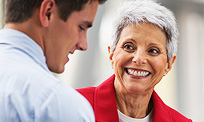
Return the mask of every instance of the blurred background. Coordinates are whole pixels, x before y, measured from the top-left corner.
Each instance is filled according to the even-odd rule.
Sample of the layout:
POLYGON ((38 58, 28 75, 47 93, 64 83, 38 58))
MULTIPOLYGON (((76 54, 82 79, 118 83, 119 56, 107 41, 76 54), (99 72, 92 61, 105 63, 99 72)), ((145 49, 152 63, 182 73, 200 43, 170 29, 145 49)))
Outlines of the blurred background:
MULTIPOLYGON (((162 80, 155 88, 158 93, 165 103, 167 104, 189 118, 190 118, 195 122, 204 122, 204 0, 155 0, 168 8, 173 11, 177 19, 178 26, 180 35, 179 38, 179 44, 176 62, 174 63, 173 68, 162 80)), ((113 70, 112 69, 109 61, 108 46, 110 44, 112 32, 112 28, 115 11, 118 6, 122 0, 108 0, 104 5, 99 7, 98 12, 95 19, 94 25, 88 32, 88 49, 86 52, 82 52, 76 51, 74 55, 69 56, 70 60, 68 64, 66 64, 65 72, 61 74, 54 74, 59 78, 67 84, 75 88, 79 88, 89 86, 95 86, 101 83, 113 74, 113 70)), ((3 23, 4 13, 4 0, 0 0, 0 28, 3 28, 4 22, 3 23)))

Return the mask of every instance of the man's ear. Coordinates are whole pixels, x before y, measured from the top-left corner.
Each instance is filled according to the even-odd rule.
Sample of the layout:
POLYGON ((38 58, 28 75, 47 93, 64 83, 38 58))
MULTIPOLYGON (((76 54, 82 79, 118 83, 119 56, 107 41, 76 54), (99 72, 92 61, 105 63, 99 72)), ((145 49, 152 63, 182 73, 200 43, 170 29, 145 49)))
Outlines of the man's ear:
POLYGON ((165 70, 165 74, 167 74, 172 68, 174 61, 175 63, 176 56, 172 56, 174 57, 168 62, 165 70))
POLYGON ((43 27, 47 27, 49 24, 51 17, 51 16, 53 13, 54 9, 56 9, 56 5, 54 0, 43 0, 41 4, 40 9, 39 16, 41 24, 43 27))

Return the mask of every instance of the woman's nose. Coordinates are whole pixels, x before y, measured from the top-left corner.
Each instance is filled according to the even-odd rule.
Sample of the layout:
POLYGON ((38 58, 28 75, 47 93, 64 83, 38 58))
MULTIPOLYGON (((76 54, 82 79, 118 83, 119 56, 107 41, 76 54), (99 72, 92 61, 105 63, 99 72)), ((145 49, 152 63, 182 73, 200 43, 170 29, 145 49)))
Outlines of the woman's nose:
POLYGON ((137 49, 133 55, 133 60, 132 58, 133 63, 134 63, 139 66, 139 65, 143 65, 147 63, 147 61, 145 51, 144 51, 141 49, 137 49))

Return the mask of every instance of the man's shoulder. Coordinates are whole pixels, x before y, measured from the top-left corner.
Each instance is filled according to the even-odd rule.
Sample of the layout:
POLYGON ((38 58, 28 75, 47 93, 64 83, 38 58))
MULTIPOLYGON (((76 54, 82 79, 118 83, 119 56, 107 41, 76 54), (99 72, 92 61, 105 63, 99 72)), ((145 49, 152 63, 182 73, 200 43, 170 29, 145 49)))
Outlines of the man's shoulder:
POLYGON ((54 111, 54 113, 59 115, 60 116, 55 118, 60 118, 64 120, 75 121, 82 121, 80 120, 89 121, 94 121, 94 115, 91 106, 87 100, 75 90, 72 87, 68 86, 62 82, 61 82, 51 87, 44 92, 44 97, 40 97, 36 99, 41 100, 40 103, 36 104, 37 105, 36 108, 38 109, 42 109, 42 113, 46 113, 47 110, 45 109, 50 109, 51 111, 49 112, 53 113, 54 111))
MULTIPOLYGON (((40 76, 31 77, 27 77, 20 79, 19 78, 17 82, 12 85, 14 89, 10 90, 8 94, 10 95, 7 98, 11 101, 9 102, 15 104, 16 108, 18 105, 18 111, 15 111, 20 114, 22 110, 27 110, 23 113, 30 113, 34 112, 35 117, 36 121, 37 119, 45 121, 49 118, 50 120, 55 121, 59 121, 60 119, 64 120, 81 121, 80 119, 85 119, 89 121, 93 120, 93 112, 90 105, 86 99, 75 90, 71 87, 67 85, 63 82, 58 79, 51 76, 46 76, 38 75, 40 76), (49 113, 52 113, 53 116, 49 116, 49 113), (9 97, 13 97, 10 100, 9 97)), ((26 118, 30 118, 28 114, 24 115, 22 112, 22 116, 27 116, 26 117, 26 118)), ((6 90, 5 93, 7 92, 6 90)), ((15 108, 10 108, 13 109, 15 108)))

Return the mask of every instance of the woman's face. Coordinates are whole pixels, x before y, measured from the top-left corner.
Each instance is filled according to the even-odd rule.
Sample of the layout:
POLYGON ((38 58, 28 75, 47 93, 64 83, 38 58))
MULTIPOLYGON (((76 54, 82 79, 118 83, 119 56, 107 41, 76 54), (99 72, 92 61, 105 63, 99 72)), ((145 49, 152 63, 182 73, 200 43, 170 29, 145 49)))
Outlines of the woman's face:
POLYGON ((168 73, 169 72, 175 59, 175 55, 171 61, 167 62, 166 39, 165 33, 158 27, 149 23, 141 23, 140 26, 133 25, 129 25, 125 27, 122 31, 118 42, 114 52, 110 54, 110 60, 116 76, 115 82, 118 84, 116 89, 124 90, 129 93, 140 94, 152 92, 155 86, 163 77, 164 73, 168 73))

